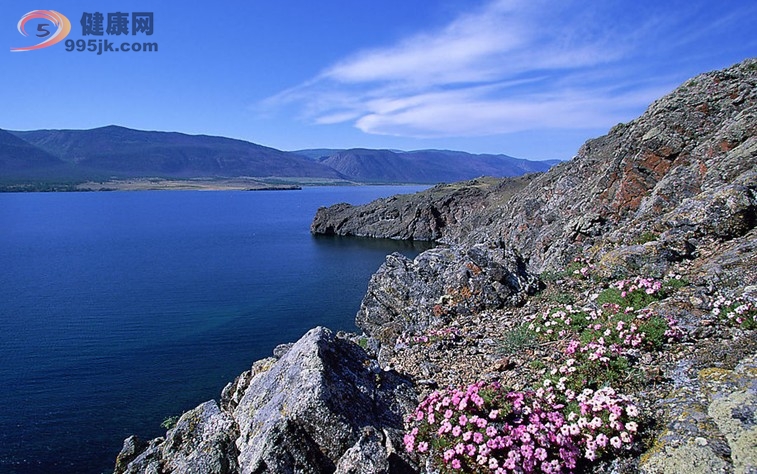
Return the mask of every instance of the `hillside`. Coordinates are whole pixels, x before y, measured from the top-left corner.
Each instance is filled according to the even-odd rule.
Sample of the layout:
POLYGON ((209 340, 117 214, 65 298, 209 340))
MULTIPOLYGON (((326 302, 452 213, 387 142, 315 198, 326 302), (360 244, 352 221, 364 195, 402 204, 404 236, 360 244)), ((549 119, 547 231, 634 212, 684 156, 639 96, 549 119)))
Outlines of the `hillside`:
MULTIPOLYGON (((182 415, 164 437, 147 442, 128 437, 116 462, 116 473, 188 471, 221 473, 284 472, 388 473, 487 472, 676 473, 755 472, 757 463, 757 60, 752 59, 727 69, 700 75, 651 105, 642 116, 586 143, 574 159, 532 178, 519 189, 475 182, 447 188, 449 196, 463 197, 440 218, 451 220, 441 245, 411 259, 391 254, 372 278, 356 319, 364 335, 337 334, 316 327, 295 343, 277 347, 272 357, 257 362, 224 389, 219 402, 209 401, 182 415)), ((377 207, 365 207, 378 219, 403 221, 403 213, 380 214, 377 207)), ((429 199, 429 194, 403 198, 403 209, 429 199)))

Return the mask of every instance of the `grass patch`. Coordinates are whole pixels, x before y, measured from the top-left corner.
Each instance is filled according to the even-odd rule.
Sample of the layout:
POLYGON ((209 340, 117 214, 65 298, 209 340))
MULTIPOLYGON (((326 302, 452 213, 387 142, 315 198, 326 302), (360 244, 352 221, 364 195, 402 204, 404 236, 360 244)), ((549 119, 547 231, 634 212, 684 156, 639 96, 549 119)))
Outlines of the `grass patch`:
POLYGON ((503 339, 500 343, 500 352, 503 354, 514 354, 528 348, 533 347, 535 343, 535 339, 532 332, 527 325, 522 325, 505 334, 503 339))

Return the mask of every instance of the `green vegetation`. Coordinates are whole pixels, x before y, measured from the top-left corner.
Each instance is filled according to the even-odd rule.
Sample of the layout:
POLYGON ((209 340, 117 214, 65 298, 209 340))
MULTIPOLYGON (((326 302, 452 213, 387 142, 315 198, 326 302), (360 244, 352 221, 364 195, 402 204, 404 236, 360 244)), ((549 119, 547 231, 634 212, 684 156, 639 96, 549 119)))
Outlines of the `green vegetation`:
POLYGON ((500 351, 504 354, 515 354, 534 345, 535 341, 533 334, 529 329, 527 325, 524 324, 506 333, 503 339, 500 343, 500 351))
POLYGON ((160 426, 166 429, 167 430, 173 429, 176 425, 178 421, 180 418, 180 416, 169 416, 163 420, 160 426))
POLYGON ((636 243, 639 244, 644 244, 650 242, 652 242, 658 240, 659 236, 657 234, 648 231, 643 233, 637 238, 636 243))

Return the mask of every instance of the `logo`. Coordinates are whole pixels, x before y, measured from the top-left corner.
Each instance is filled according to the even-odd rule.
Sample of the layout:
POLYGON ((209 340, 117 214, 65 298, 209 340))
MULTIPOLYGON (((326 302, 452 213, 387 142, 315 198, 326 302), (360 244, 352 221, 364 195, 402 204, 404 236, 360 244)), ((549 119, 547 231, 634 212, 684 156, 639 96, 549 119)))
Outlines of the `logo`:
POLYGON ((19 22, 17 27, 19 32, 24 36, 29 36, 26 30, 27 23, 32 20, 45 20, 52 23, 44 22, 37 24, 36 33, 37 38, 44 39, 41 43, 31 46, 16 48, 11 48, 11 52, 19 52, 37 50, 51 46, 61 41, 68 35, 71 30, 71 23, 64 15, 52 10, 34 10, 23 16, 19 22), (54 25, 55 29, 54 32, 49 28, 54 25))

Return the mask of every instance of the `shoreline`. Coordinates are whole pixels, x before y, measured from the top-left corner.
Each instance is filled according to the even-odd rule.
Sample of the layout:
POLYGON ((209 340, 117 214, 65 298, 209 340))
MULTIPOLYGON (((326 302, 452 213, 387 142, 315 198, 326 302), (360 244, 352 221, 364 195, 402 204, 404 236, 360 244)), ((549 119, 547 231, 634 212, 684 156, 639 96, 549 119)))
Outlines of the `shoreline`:
POLYGON ((335 180, 316 178, 233 178, 203 178, 171 179, 151 177, 140 178, 77 182, 49 182, 6 184, 0 184, 0 193, 57 192, 97 192, 120 191, 282 191, 301 190, 305 187, 315 186, 434 186, 427 183, 397 183, 373 182, 367 183, 342 180, 335 180))

